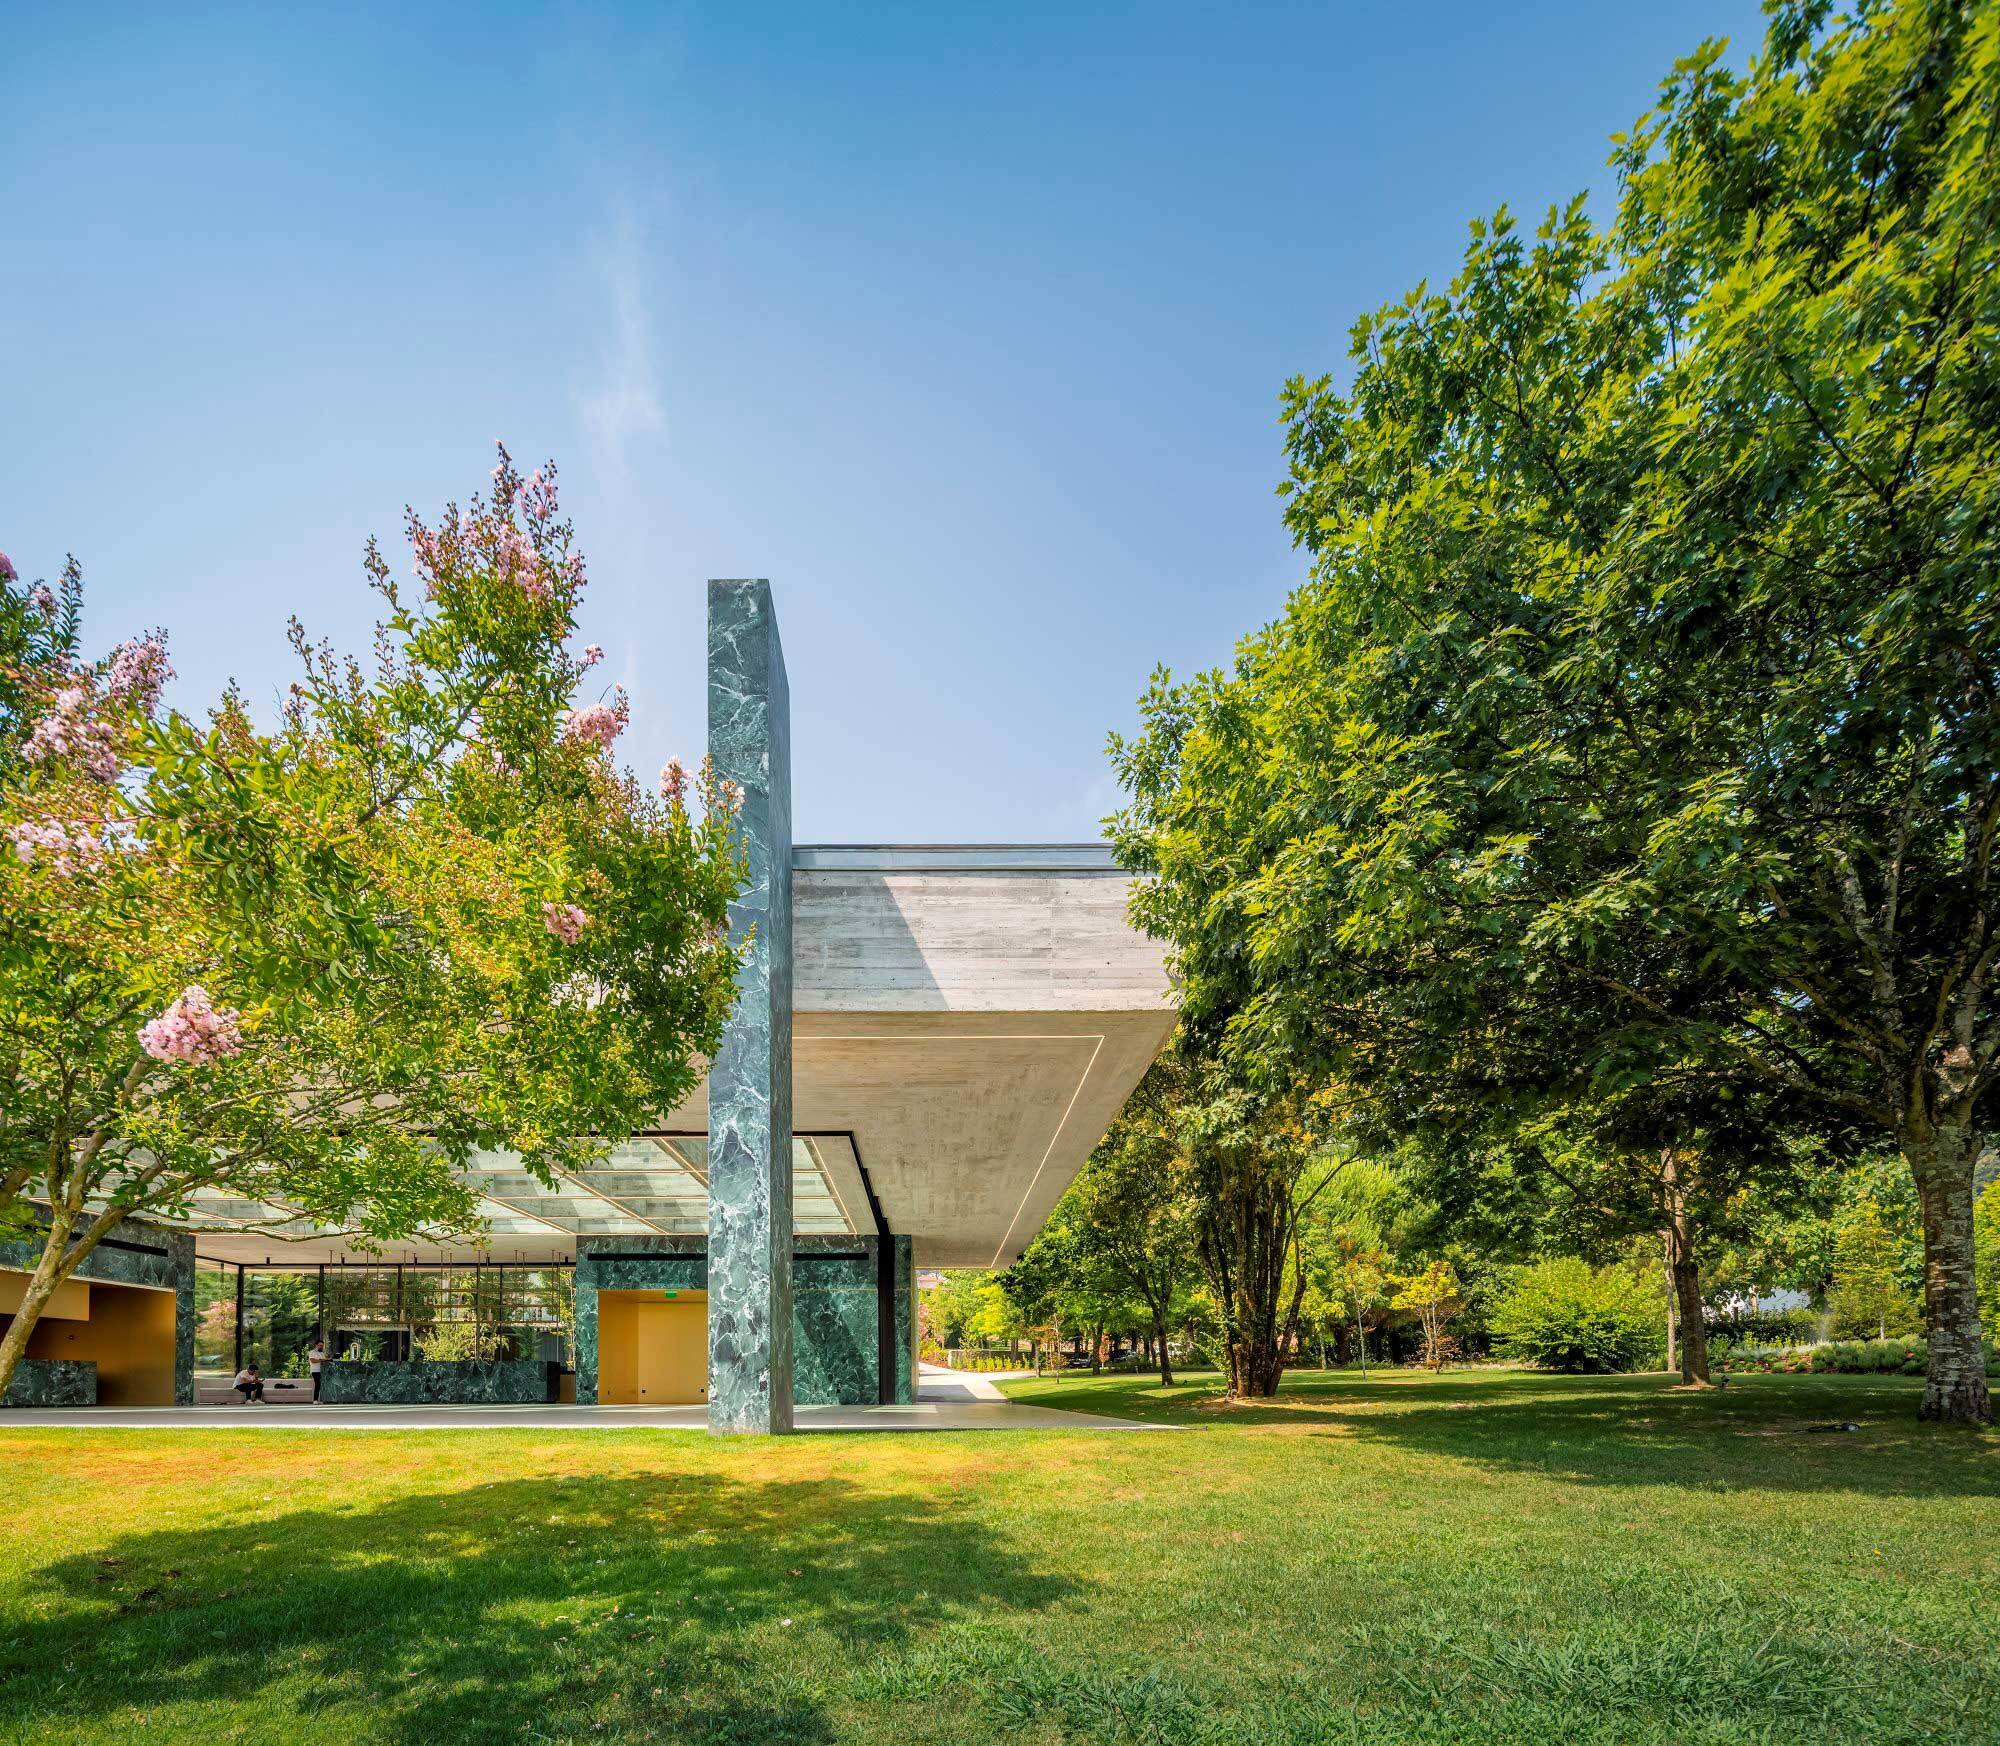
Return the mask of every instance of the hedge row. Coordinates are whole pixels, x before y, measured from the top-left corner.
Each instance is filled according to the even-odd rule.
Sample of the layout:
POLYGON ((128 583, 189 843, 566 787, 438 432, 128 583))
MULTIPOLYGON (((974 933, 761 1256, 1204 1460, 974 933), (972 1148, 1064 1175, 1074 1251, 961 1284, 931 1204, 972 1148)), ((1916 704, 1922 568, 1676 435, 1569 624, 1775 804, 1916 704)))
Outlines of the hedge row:
MULTIPOLYGON (((1711 1343, 1710 1370, 1728 1374, 1752 1373, 1887 1374, 1922 1376, 1926 1371, 1927 1347, 1923 1338, 1893 1338, 1858 1341, 1836 1341, 1806 1346, 1711 1343)), ((2000 1374, 2000 1346, 1986 1342, 1986 1364, 1989 1375, 2000 1374)))

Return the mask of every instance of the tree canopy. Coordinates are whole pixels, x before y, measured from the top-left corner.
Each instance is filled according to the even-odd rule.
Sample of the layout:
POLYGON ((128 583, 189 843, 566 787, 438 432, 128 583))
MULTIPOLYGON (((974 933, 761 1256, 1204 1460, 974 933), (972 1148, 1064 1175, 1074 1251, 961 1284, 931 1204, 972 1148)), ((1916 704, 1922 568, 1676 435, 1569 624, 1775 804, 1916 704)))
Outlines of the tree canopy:
POLYGON ((0 563, 0 875, 0 1226, 40 1242, 40 1261, 0 1350, 3 1389, 42 1304, 99 1240, 131 1214, 183 1219, 205 1189, 367 1241, 478 1228, 477 1198, 456 1170, 476 1148, 506 1149, 546 1177, 658 1118, 690 1090, 730 1008, 736 966, 725 911, 741 873, 728 796, 671 765, 656 791, 614 768, 609 753, 626 715, 621 693, 587 696, 602 650, 568 648, 585 569, 557 507, 553 467, 522 477, 502 451, 490 491, 408 528, 418 587, 408 590, 372 543, 365 564, 385 609, 371 665, 341 659, 293 623, 301 670, 275 726, 261 727, 233 692, 200 719, 159 709, 170 668, 161 634, 130 640, 94 663, 80 656, 81 583, 73 565, 58 588, 26 587, 0 563))
POLYGON ((1994 592, 2000 487, 2000 11, 1941 0, 1868 0, 1837 21, 1823 4, 1781 7, 1751 68, 1734 72, 1713 43, 1673 70, 1656 109, 1616 143, 1617 212, 1600 225, 1581 196, 1526 235, 1505 210, 1474 226, 1463 270, 1443 291, 1421 287, 1355 326, 1352 378, 1289 385, 1286 519, 1313 568, 1278 620, 1244 642, 1231 670, 1153 682, 1141 735, 1112 749, 1131 802, 1112 825, 1125 863, 1145 873, 1134 914, 1173 944, 1188 1030, 1257 1075, 1337 1075, 1379 1133, 1511 1134, 1555 1110, 1706 1155, 1749 1155, 1774 1138, 1874 1136, 1900 1147, 1925 1206, 1931 1417, 1986 1417, 1971 1243, 1972 1172, 1982 1112, 2000 1066, 2000 892, 1991 863, 2000 817, 1994 592))

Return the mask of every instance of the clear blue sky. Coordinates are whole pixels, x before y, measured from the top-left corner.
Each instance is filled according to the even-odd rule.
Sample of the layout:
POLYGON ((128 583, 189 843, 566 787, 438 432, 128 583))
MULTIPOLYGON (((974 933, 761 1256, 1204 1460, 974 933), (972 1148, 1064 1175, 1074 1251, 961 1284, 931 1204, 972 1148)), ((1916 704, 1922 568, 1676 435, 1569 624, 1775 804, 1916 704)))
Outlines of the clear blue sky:
POLYGON ((373 617, 357 560, 364 537, 483 483, 497 435, 525 462, 555 456, 594 576, 582 624, 634 695, 626 753, 644 772, 703 744, 703 577, 760 573, 776 583, 792 682, 800 840, 1008 840, 1089 838, 1115 797, 1101 750, 1156 664, 1209 666, 1278 606, 1301 570, 1278 521, 1278 386, 1291 373, 1340 369, 1354 316, 1455 265, 1471 215, 1607 189, 1606 137, 1641 112, 1673 58, 1713 33, 1748 51, 1761 27, 1750 0, 1433 0, 1432 4, 425 8, 8 8, 0 70, 0 543, 29 577, 84 559, 96 645, 159 622, 170 631, 180 705, 198 709, 233 674, 267 707, 290 677, 286 614, 363 651, 373 617))

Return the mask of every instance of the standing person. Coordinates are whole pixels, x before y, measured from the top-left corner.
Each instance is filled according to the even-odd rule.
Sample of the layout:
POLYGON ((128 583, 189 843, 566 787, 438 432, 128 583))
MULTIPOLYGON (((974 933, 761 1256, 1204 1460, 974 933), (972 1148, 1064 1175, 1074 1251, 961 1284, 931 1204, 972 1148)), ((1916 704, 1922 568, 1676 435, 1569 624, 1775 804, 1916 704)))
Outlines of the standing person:
POLYGON ((312 1386, 312 1401, 318 1403, 321 1397, 322 1368, 326 1358, 326 1354, 323 1340, 316 1337, 307 1354, 312 1386))
POLYGON ((264 1403, 264 1381, 255 1364, 246 1364, 237 1374, 233 1386, 242 1396, 245 1405, 253 1402, 264 1403))

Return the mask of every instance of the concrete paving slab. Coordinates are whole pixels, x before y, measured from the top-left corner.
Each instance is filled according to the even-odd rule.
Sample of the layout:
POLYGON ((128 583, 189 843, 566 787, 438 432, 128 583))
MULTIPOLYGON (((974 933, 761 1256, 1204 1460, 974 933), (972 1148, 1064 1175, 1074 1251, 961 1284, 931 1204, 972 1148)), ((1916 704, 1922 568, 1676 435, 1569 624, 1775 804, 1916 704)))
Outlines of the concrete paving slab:
MULTIPOLYGON (((164 1408, 12 1409, 0 1413, 0 1429, 39 1427, 87 1429, 458 1430, 481 1428, 588 1429, 640 1428, 705 1430, 705 1407, 530 1405, 471 1406, 301 1405, 210 1405, 164 1408)), ((796 1408, 796 1429, 801 1432, 866 1431, 998 1431, 1031 1429, 1147 1431, 1173 1428, 1108 1417, 1019 1405, 1007 1400, 988 1378, 925 1369, 915 1405, 796 1408)))

